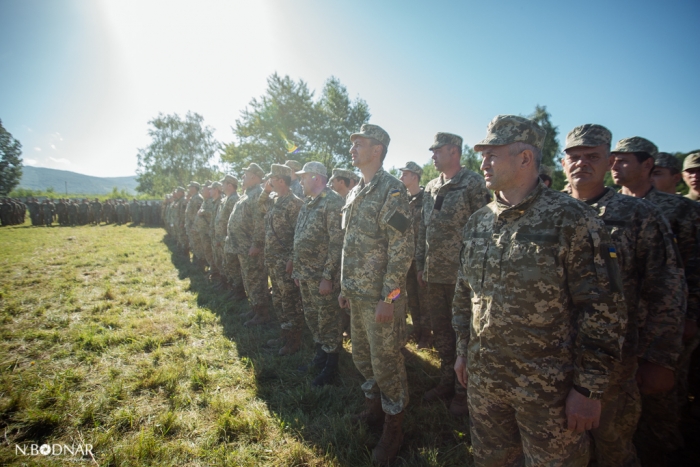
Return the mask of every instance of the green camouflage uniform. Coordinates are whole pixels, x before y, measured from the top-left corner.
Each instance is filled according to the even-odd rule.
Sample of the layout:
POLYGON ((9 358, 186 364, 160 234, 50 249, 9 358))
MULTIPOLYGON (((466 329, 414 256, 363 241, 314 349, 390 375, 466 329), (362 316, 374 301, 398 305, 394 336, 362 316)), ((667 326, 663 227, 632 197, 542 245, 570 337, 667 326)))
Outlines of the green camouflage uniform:
POLYGON ((626 314, 617 262, 609 235, 592 209, 562 193, 549 189, 539 180, 536 188, 516 206, 507 206, 497 199, 472 215, 463 230, 463 249, 453 305, 453 323, 457 336, 457 355, 466 357, 469 376, 468 393, 472 443, 476 465, 549 465, 586 466, 588 462, 588 434, 566 430, 565 401, 574 384, 596 391, 604 391, 616 363, 620 361, 626 314))
POLYGON ((185 230, 189 244, 190 250, 192 251, 193 255, 201 259, 204 259, 204 251, 201 250, 202 243, 199 238, 199 233, 194 226, 198 211, 199 211, 202 206, 204 199, 200 193, 196 193, 191 197, 187 203, 185 213, 185 230))
POLYGON ((294 235, 293 268, 292 278, 299 280, 304 309, 305 320, 312 334, 314 343, 321 344, 325 353, 338 353, 342 345, 342 312, 337 300, 340 290, 340 267, 343 238, 343 232, 341 228, 341 210, 344 204, 343 198, 329 188, 325 188, 316 198, 307 197, 300 211, 294 235), (319 293, 319 285, 322 278, 333 282, 333 293, 324 296, 319 293))
POLYGON ((196 214, 195 220, 191 230, 196 232, 192 240, 196 245, 195 251, 200 251, 202 259, 205 259, 210 268, 215 269, 214 261, 211 244, 211 226, 216 208, 215 202, 211 197, 204 200, 196 214))
POLYGON ((288 195, 282 197, 275 193, 269 194, 263 190, 258 199, 258 212, 264 216, 264 231, 256 232, 255 243, 260 244, 262 235, 265 249, 265 261, 272 283, 273 301, 280 323, 281 329, 297 332, 302 331, 304 320, 300 292, 290 275, 286 271, 287 262, 292 260, 294 243, 294 232, 298 217, 303 201, 297 197, 290 191, 288 195))
MULTIPOLYGON (((418 240, 416 246, 416 269, 423 272, 423 280, 427 283, 426 306, 430 313, 434 338, 434 345, 440 357, 440 386, 455 387, 455 335, 451 325, 452 315, 452 305, 457 277, 462 234, 462 229, 471 215, 489 202, 491 197, 482 177, 463 166, 452 179, 446 180, 443 174, 426 185, 418 240)), ((456 389, 462 392, 461 386, 457 383, 456 389)))
MULTIPOLYGON (((416 262, 413 260, 408 272, 406 285, 408 305, 408 309, 413 322, 414 330, 420 330, 420 333, 424 332, 429 334, 432 330, 432 326, 426 300, 426 289, 418 285, 416 262)), ((424 189, 422 186, 419 192, 412 196, 408 194, 408 201, 413 224, 414 236, 414 243, 417 243, 420 237, 420 231, 424 194, 424 189)), ((418 249, 416 244, 416 252, 418 249)))
POLYGON ((600 467, 632 466, 639 465, 632 440, 641 412, 641 400, 635 377, 638 358, 672 369, 680 353, 684 314, 686 289, 683 271, 678 264, 672 232, 660 211, 648 202, 619 194, 608 188, 600 199, 586 203, 593 207, 605 224, 615 246, 623 284, 625 301, 628 313, 628 323, 623 348, 623 361, 616 366, 602 400, 602 413, 599 427, 592 432, 596 448, 596 458, 600 467))
MULTIPOLYGON (((254 243, 254 231, 260 231, 263 220, 258 211, 257 201, 262 192, 262 188, 259 184, 247 189, 235 204, 228 222, 228 246, 238 255, 244 284, 247 296, 252 306, 266 306, 268 302, 268 275, 265 266, 264 253, 262 252, 256 256, 249 256, 249 249, 254 243)), ((256 242, 256 246, 262 249, 264 245, 256 242)))
POLYGON ((406 189, 400 181, 380 168, 368 184, 362 181, 350 191, 343 209, 343 227, 345 231, 342 259, 341 292, 344 297, 350 300, 353 362, 366 380, 362 385, 366 398, 372 399, 381 395, 383 411, 394 416, 403 411, 408 402, 408 387, 403 356, 400 351, 405 342, 405 317, 406 307, 405 280, 414 252, 414 241, 406 189), (394 314, 392 323, 375 323, 375 311, 378 303, 396 289, 400 289, 401 294, 394 302, 394 314))
POLYGON ((243 288, 243 281, 240 263, 236 252, 231 243, 226 241, 229 234, 228 229, 230 217, 234 206, 239 198, 238 194, 235 192, 230 195, 224 197, 220 203, 215 220, 215 235, 214 239, 215 247, 215 258, 220 271, 224 273, 232 287, 237 288, 243 288))

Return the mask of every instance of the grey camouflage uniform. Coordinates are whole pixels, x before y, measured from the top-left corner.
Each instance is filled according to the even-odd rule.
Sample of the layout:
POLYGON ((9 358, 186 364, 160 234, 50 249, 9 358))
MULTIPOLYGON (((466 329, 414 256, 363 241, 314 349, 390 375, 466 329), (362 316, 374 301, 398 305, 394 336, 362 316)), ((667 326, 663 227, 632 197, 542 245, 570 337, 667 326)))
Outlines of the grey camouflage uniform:
POLYGON ((214 255, 217 266, 221 272, 225 274, 231 285, 235 288, 243 288, 243 282, 240 264, 237 256, 232 245, 226 241, 228 234, 228 229, 229 219, 234 206, 239 198, 235 192, 230 195, 223 197, 219 205, 214 221, 215 225, 213 242, 214 244, 214 255))

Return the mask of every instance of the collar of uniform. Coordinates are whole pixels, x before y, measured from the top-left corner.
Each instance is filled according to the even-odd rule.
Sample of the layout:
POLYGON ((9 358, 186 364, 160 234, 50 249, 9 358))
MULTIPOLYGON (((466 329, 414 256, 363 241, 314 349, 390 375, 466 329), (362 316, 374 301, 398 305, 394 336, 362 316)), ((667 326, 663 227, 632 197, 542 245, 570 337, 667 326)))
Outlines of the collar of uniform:
POLYGON ((499 217, 506 215, 509 217, 518 217, 524 214, 544 191, 548 189, 546 185, 538 178, 536 187, 519 203, 513 207, 502 202, 498 193, 496 193, 496 204, 499 217))
POLYGON ((306 204, 309 206, 313 205, 319 201, 321 199, 326 197, 330 188, 326 187, 315 197, 308 196, 307 199, 306 204))
POLYGON ((462 166, 458 172, 450 179, 444 179, 444 173, 440 173, 440 188, 447 185, 454 184, 458 184, 463 178, 466 174, 468 170, 466 167, 462 166))
POLYGON ((253 190, 261 186, 258 184, 252 186, 247 189, 246 189, 245 193, 247 194, 251 192, 253 190))
POLYGON ((422 186, 420 186, 419 192, 414 195, 410 195, 409 193, 409 203, 416 201, 420 201, 424 193, 424 187, 422 186))
POLYGON ((387 172, 381 166, 373 177, 369 183, 365 185, 363 177, 359 183, 360 187, 358 195, 364 191, 367 192, 371 191, 379 182, 384 176, 387 172))

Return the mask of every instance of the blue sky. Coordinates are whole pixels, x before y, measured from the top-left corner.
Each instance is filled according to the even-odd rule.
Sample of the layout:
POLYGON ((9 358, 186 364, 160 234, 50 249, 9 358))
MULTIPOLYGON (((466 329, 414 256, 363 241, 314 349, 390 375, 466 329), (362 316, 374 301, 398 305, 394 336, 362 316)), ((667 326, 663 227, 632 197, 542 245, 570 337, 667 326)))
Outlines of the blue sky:
POLYGON ((222 143, 233 140, 231 128, 249 101, 265 92, 267 77, 275 72, 303 80, 319 93, 327 77, 337 76, 352 96, 366 99, 372 114, 371 121, 384 127, 392 137, 386 166, 402 166, 406 161, 427 162, 433 135, 440 130, 460 134, 470 146, 482 138, 488 123, 497 113, 531 114, 536 104, 546 105, 560 131, 560 142, 571 128, 582 123, 600 123, 612 130, 614 139, 638 135, 654 141, 662 151, 687 151, 700 148, 700 27, 700 1, 533 2, 252 0, 211 1, 143 0, 0 0, 0 120, 23 145, 24 163, 101 176, 121 176, 135 174, 137 149, 148 145, 148 121, 160 112, 185 114, 189 110, 200 113, 222 143))

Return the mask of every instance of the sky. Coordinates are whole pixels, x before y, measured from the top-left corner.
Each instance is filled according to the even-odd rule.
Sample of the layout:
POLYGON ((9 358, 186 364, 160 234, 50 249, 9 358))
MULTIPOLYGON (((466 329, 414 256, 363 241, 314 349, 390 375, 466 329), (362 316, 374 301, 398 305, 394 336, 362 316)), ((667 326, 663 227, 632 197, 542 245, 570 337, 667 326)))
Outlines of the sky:
POLYGON ((319 96, 325 80, 334 75, 346 86, 351 97, 365 99, 372 115, 370 121, 383 127, 392 136, 385 167, 401 167, 410 159, 422 165, 430 160, 429 147, 436 132, 459 133, 471 147, 484 137, 489 121, 498 114, 529 115, 538 104, 547 106, 562 143, 568 130, 583 123, 599 123, 611 129, 614 140, 640 135, 656 143, 662 152, 686 152, 700 148, 700 2, 628 0, 575 2, 495 0, 491 1, 335 0, 0 0, 0 121, 23 146, 24 164, 106 177, 135 175, 138 149, 149 145, 148 122, 160 113, 185 115, 189 111, 201 114, 219 142, 228 143, 235 139, 231 128, 252 99, 265 94, 267 78, 275 72, 305 82, 319 96))

